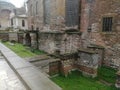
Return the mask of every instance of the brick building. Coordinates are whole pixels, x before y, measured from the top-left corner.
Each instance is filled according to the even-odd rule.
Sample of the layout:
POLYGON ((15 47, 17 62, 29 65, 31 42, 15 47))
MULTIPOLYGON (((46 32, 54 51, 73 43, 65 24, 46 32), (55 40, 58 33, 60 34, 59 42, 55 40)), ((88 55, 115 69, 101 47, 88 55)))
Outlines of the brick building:
POLYGON ((9 27, 10 27, 10 13, 14 10, 15 6, 12 4, 7 2, 1 1, 0 2, 0 30, 4 30, 9 27))
POLYGON ((28 3, 28 8, 29 24, 29 29, 35 29, 39 28, 41 30, 66 30, 69 26, 69 28, 73 28, 78 29, 77 27, 79 27, 79 21, 80 21, 79 19, 80 15, 79 17, 80 0, 73 0, 75 1, 71 0, 39 0, 31 1, 33 0, 28 0, 27 5, 28 3))
MULTIPOLYGON (((28 26, 30 31, 28 31, 25 38, 30 41, 30 45, 34 47, 36 47, 49 53, 54 53, 58 52, 61 54, 78 52, 80 48, 84 49, 86 49, 81 51, 85 53, 86 54, 79 54, 84 56, 82 57, 84 58, 80 59, 78 57, 78 62, 89 62, 89 63, 92 61, 91 65, 90 63, 91 68, 90 70, 89 65, 83 64, 83 67, 79 66, 80 70, 90 73, 92 73, 96 74, 97 67, 94 67, 94 63, 97 62, 96 66, 101 66, 103 63, 109 66, 111 66, 115 68, 118 68, 120 64, 120 39, 119 41, 120 35, 120 1, 118 0, 33 0, 29 0, 27 1, 28 7, 28 26), (94 55, 92 56, 88 55, 89 51, 94 51, 99 55, 94 57, 94 55), (86 59, 85 56, 92 57, 92 59, 87 61, 82 59, 86 59), (27 36, 29 36, 29 40, 27 38, 27 36)), ((64 62, 68 64, 66 60, 64 61, 63 59, 63 64, 64 66, 64 62)), ((72 64, 72 68, 70 65, 70 69, 73 69, 73 62, 72 64)), ((68 69, 67 72, 69 71, 68 69)))
POLYGON ((119 46, 120 48, 120 39, 119 41, 120 35, 120 1, 118 0, 83 0, 82 2, 81 19, 81 25, 80 23, 81 29, 79 29, 83 32, 82 37, 82 43, 85 48, 89 46, 91 44, 100 45, 98 46, 103 46, 105 48, 104 63, 106 63, 108 65, 114 66, 114 65, 118 67, 120 64, 120 52, 119 46), (90 27, 90 32, 89 30, 90 27))
POLYGON ((17 31, 21 30, 25 30, 24 31, 28 29, 28 24, 27 15, 26 6, 24 6, 20 8, 15 8, 13 12, 12 12, 10 16, 11 24, 10 22, 11 26, 12 28, 13 26, 13 29, 17 31))
POLYGON ((77 51, 77 50, 80 46, 81 41, 80 40, 81 34, 78 29, 79 25, 79 9, 80 5, 79 1, 81 0, 70 0, 72 1, 66 0, 38 0, 32 1, 34 0, 28 0, 27 5, 28 3, 28 26, 30 30, 39 30, 39 38, 35 42, 36 35, 32 33, 31 34, 31 40, 29 40, 32 44, 30 45, 35 46, 36 44, 40 44, 36 46, 38 47, 38 48, 43 50, 49 53, 54 53, 58 50, 62 53, 77 51), (72 9, 71 6, 74 5, 74 6, 72 9), (75 8, 77 5, 77 9, 75 8), (68 32, 68 33, 66 32, 67 30, 68 32), (70 29, 70 34, 69 32, 70 29), (68 16, 70 17, 67 17, 68 16), (72 42, 73 41, 75 42, 72 42))
MULTIPOLYGON (((81 42, 79 45, 81 44, 82 45, 78 47, 82 47, 86 48, 92 45, 95 45, 100 47, 104 47, 105 49, 105 61, 110 61, 110 63, 107 62, 107 64, 118 64, 120 58, 118 54, 119 50, 119 45, 120 39, 119 41, 120 23, 119 21, 120 17, 120 5, 119 0, 94 0, 49 0, 38 0, 32 1, 34 0, 28 0, 27 5, 28 3, 28 24, 30 30, 37 30, 39 29, 41 31, 57 31, 61 32, 61 31, 73 29, 77 30, 79 29, 82 33, 82 34, 79 38, 81 42), (114 59, 117 58, 118 60, 114 59)), ((51 44, 52 45, 47 47, 52 48, 53 48, 55 44, 51 44)), ((45 41, 44 38, 43 40, 39 40, 39 42, 43 44, 41 41, 45 41)), ((48 43, 50 41, 51 41, 48 37, 48 43)), ((43 45, 42 48, 47 48, 43 45)), ((60 37, 64 37, 67 35, 64 35, 60 37)), ((75 42, 74 41, 73 39, 71 43, 75 42)), ((65 47, 65 46, 64 44, 63 47, 65 47)), ((70 45, 66 46, 67 47, 70 47, 68 46, 70 45)), ((69 36, 70 35, 66 36, 69 37, 69 36)), ((54 50, 52 49, 51 49, 52 51, 54 50)), ((47 35, 48 36, 49 38, 49 35, 47 35)))

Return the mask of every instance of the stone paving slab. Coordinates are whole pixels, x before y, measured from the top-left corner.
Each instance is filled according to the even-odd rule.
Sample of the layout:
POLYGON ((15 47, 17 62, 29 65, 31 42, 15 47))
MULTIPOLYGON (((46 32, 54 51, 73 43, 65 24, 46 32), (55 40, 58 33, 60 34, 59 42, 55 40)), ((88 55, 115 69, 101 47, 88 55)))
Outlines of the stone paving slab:
POLYGON ((7 51, 5 52, 10 51, 11 51, 11 50, 2 44, 0 42, 0 50, 3 51, 7 51))
MULTIPOLYGON (((10 62, 12 66, 14 66, 15 69, 23 68, 32 66, 32 64, 31 64, 28 62, 27 62, 23 59, 17 56, 11 56, 13 57, 9 56, 11 57, 7 56, 6 59, 10 61, 8 62, 10 62)), ((4 54, 5 54, 5 53, 4 52, 4 54)))
MULTIPOLYGON (((0 44, 0 49, 2 53, 6 59, 6 60, 12 68, 17 74, 20 78, 22 82, 23 82, 27 89, 28 90, 62 90, 59 86, 54 83, 47 77, 42 73, 34 66, 33 66, 28 62, 21 58, 9 49, 6 47, 1 43, 0 44)), ((16 90, 18 90, 17 88, 16 90)))
POLYGON ((4 59, 0 59, 0 90, 26 90, 26 89, 19 79, 14 72, 9 66, 7 63, 4 59))
MULTIPOLYGON (((3 51, 1 50, 4 55, 5 53, 6 57, 12 57, 17 56, 14 52, 9 50, 7 51, 3 51)), ((6 48, 6 50, 7 50, 7 49, 6 48)))
POLYGON ((32 89, 33 90, 61 90, 59 86, 56 86, 52 81, 51 83, 51 79, 50 81, 47 77, 46 78, 44 74, 39 71, 35 68, 33 67, 28 67, 30 68, 19 69, 17 70, 22 77, 23 78, 24 78, 27 83, 32 89))

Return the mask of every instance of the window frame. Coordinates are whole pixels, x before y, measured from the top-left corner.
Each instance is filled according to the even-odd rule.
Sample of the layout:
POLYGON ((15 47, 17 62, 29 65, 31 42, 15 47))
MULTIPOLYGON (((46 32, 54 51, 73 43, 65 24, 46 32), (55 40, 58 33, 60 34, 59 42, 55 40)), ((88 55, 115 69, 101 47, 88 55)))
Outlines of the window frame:
POLYGON ((38 0, 36 3, 36 15, 38 15, 38 0))
POLYGON ((25 27, 25 21, 26 20, 22 19, 22 27, 25 27))
POLYGON ((112 32, 113 30, 113 17, 111 16, 105 16, 103 17, 102 18, 102 32, 112 32))

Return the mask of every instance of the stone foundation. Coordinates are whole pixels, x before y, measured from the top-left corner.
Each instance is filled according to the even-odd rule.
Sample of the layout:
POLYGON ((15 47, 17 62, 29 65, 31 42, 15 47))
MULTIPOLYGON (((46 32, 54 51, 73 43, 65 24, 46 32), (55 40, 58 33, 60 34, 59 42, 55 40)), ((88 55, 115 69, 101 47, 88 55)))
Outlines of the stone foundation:
POLYGON ((23 44, 24 37, 24 33, 18 32, 0 32, 0 38, 1 40, 10 41, 14 40, 19 43, 23 44))
POLYGON ((3 40, 4 40, 8 41, 9 39, 9 34, 7 33, 1 33, 0 31, 0 39, 3 40))
POLYGON ((56 32, 40 32, 39 35, 39 48, 40 50, 44 50, 46 52, 50 54, 52 53, 56 53, 56 51, 60 51, 61 54, 65 53, 69 53, 77 51, 78 47, 79 49, 81 45, 81 36, 80 38, 81 34, 79 32, 71 33, 56 32))
POLYGON ((83 75, 93 77, 93 78, 97 76, 97 69, 99 65, 99 60, 101 60, 97 57, 99 57, 94 51, 90 52, 92 51, 85 51, 81 50, 83 51, 79 51, 75 53, 58 55, 58 58, 60 58, 59 64, 55 62, 53 62, 49 64, 50 66, 49 70, 50 72, 51 73, 58 74, 60 73, 66 77, 70 74, 68 73, 71 73, 71 71, 76 70, 81 71, 83 75))

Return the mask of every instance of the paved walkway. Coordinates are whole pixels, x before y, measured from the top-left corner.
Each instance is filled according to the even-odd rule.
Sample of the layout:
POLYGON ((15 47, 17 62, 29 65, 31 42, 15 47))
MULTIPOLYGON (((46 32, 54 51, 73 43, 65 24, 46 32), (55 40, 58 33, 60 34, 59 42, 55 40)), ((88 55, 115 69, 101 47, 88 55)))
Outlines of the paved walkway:
MULTIPOLYGON (((34 66, 28 62, 21 58, 12 51, 6 47, 1 43, 0 44, 0 50, 2 53, 6 61, 12 69, 20 79, 22 82, 22 84, 20 85, 24 84, 24 86, 25 86, 27 90, 62 90, 59 86, 54 83, 42 73, 34 66)), ((16 90, 24 90, 24 87, 22 86, 18 85, 22 88, 23 87, 23 89, 15 89, 16 90)), ((0 90, 4 90, 5 89, 0 89, 0 90)), ((5 72, 2 73, 5 74, 5 72)))
POLYGON ((26 89, 22 83, 11 68, 10 68, 5 59, 1 54, 0 57, 0 90, 26 90, 26 89))

